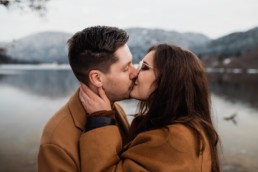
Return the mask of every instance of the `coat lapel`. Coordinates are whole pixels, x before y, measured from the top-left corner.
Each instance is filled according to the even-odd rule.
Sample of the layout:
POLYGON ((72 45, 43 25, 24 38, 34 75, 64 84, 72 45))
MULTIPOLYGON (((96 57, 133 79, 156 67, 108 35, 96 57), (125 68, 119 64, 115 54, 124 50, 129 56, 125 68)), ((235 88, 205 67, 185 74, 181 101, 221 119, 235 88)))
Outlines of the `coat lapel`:
POLYGON ((74 94, 73 94, 68 103, 69 109, 75 125, 77 127, 83 131, 85 127, 86 121, 86 112, 83 107, 83 106, 80 101, 79 98, 79 87, 74 94))

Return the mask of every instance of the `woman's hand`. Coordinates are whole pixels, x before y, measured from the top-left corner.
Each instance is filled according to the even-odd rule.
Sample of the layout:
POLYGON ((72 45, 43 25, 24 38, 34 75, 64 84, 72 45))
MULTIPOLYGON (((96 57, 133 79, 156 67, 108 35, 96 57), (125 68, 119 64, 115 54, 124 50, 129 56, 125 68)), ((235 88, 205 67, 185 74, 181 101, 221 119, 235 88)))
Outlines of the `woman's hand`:
POLYGON ((107 111, 111 110, 111 106, 110 102, 105 93, 102 87, 99 87, 98 90, 98 95, 92 91, 89 87, 82 83, 80 85, 79 97, 86 111, 90 114, 94 113, 94 112, 106 110, 107 111))

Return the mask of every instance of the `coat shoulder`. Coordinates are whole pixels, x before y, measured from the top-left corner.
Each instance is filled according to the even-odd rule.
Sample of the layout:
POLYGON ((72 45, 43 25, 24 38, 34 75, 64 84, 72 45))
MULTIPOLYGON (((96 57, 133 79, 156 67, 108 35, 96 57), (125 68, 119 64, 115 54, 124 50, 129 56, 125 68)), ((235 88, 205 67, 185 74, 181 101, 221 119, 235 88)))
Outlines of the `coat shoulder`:
POLYGON ((186 126, 182 124, 172 124, 174 125, 169 125, 165 127, 158 129, 148 131, 141 133, 135 138, 131 144, 132 145, 144 144, 151 145, 156 147, 158 146, 162 146, 166 145, 172 148, 181 152, 191 151, 195 149, 196 145, 196 137, 192 130, 186 126))
POLYGON ((68 105, 67 104, 64 106, 52 116, 44 127, 41 139, 41 145, 48 144, 55 144, 61 146, 66 142, 72 141, 73 140, 77 140, 78 142, 79 135, 82 131, 79 130, 75 125, 72 117, 70 113, 68 105), (71 137, 77 137, 77 139, 73 138, 71 137))

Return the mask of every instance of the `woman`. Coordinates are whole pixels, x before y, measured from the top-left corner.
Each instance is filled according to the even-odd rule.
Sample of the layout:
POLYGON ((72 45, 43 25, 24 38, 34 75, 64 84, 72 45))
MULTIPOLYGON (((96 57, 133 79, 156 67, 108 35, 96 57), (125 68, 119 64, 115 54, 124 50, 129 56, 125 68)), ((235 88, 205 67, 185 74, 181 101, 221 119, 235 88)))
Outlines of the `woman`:
POLYGON ((126 146, 122 147, 122 141, 114 120, 109 101, 104 93, 103 89, 99 88, 99 97, 95 95, 87 88, 83 88, 86 93, 81 92, 81 100, 86 108, 87 112, 91 114, 88 118, 85 134, 81 135, 80 145, 81 161, 82 171, 124 171, 133 172, 140 171, 167 172, 171 171, 182 172, 190 171, 215 172, 220 171, 217 148, 218 136, 212 124, 210 108, 210 102, 207 81, 205 70, 200 61, 194 54, 175 45, 159 44, 159 45, 151 47, 141 63, 139 74, 131 93, 131 97, 140 100, 140 110, 131 125, 129 142, 126 146))

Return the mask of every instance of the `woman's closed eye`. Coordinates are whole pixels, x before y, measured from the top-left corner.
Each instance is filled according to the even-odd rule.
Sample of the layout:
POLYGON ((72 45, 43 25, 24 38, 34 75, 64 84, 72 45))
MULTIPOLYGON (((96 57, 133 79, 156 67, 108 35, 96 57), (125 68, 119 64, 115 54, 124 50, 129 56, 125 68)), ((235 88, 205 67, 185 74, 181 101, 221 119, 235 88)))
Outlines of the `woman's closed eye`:
POLYGON ((139 64, 138 70, 142 71, 140 70, 144 71, 149 70, 154 68, 152 67, 144 61, 140 61, 139 64))
POLYGON ((143 63, 141 67, 141 70, 145 71, 150 69, 150 67, 143 63))

